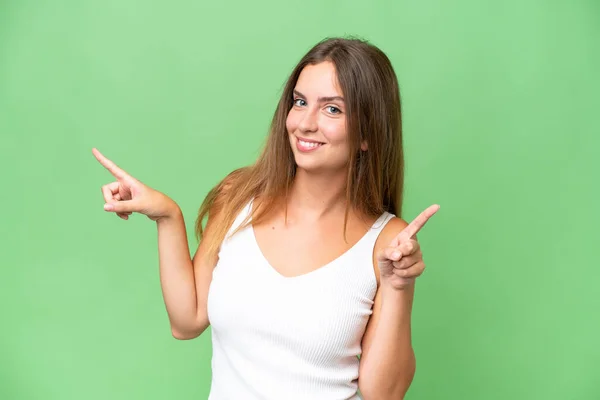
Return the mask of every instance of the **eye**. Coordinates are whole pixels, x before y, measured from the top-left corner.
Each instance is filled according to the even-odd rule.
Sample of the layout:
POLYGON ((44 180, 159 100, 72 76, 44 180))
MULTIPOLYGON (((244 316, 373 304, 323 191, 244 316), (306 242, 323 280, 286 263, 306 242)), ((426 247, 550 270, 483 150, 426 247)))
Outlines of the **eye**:
POLYGON ((301 107, 302 106, 306 105, 306 103, 303 99, 297 98, 295 99, 294 100, 294 105, 297 106, 301 107))
POLYGON ((334 114, 340 114, 341 112, 342 111, 338 108, 334 106, 327 106, 326 108, 329 113, 334 114))

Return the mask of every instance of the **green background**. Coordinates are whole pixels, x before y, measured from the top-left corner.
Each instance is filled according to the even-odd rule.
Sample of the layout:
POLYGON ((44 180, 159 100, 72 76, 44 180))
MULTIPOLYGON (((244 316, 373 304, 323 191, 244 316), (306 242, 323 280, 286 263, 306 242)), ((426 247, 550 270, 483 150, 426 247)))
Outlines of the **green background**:
POLYGON ((600 60, 600 2, 596 1, 362 1, 175 1, 154 3, 140 0, 70 1, 0 0, 0 114, 1 232, 0 305, 0 399, 206 399, 210 381, 210 331, 190 342, 172 339, 159 285, 155 225, 139 214, 127 222, 104 212, 100 186, 113 180, 90 153, 95 146, 137 178, 176 199, 184 211, 192 250, 197 247, 192 231, 196 212, 206 192, 230 170, 254 161, 260 149, 282 85, 295 63, 314 43, 327 36, 354 34, 370 40, 390 56, 399 77, 403 102, 407 173, 404 219, 410 220, 432 202, 442 207, 420 235, 428 270, 418 281, 414 313, 414 343, 419 367, 407 399, 600 399, 600 265, 598 251, 600 60))

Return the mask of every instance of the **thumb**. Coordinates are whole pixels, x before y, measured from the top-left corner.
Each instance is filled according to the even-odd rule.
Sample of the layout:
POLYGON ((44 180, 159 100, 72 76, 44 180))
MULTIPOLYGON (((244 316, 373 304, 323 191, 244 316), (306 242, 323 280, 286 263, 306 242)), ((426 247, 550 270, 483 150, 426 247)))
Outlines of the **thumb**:
POLYGON ((137 203, 133 200, 126 201, 122 201, 107 203, 104 206, 104 210, 107 211, 119 213, 132 212, 137 212, 139 208, 137 203))

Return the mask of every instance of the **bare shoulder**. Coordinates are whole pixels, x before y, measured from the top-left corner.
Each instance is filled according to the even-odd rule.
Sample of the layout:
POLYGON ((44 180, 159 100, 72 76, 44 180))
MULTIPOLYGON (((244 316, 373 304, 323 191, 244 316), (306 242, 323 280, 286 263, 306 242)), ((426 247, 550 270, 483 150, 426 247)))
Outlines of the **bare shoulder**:
POLYGON ((408 224, 405 220, 397 217, 392 217, 383 229, 378 238, 375 245, 375 249, 378 250, 382 249, 388 246, 392 241, 408 224))
POLYGON ((222 235, 225 228, 223 227, 228 217, 224 211, 229 195, 236 190, 240 183, 240 179, 242 175, 248 168, 242 168, 232 171, 227 175, 215 186, 211 190, 207 195, 202 203, 196 223, 196 230, 197 236, 200 240, 198 246, 194 259, 195 266, 198 258, 206 258, 206 263, 215 266, 217 259, 217 254, 218 242, 214 239, 222 235), (201 226, 206 216, 206 226, 201 226))

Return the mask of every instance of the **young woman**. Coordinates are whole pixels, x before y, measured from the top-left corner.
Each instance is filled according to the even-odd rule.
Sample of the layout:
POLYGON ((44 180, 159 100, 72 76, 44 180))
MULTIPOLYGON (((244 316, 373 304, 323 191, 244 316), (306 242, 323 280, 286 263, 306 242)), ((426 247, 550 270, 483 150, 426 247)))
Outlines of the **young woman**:
POLYGON ((399 87, 391 63, 382 51, 364 41, 336 38, 320 42, 301 59, 289 78, 275 112, 266 147, 254 165, 234 171, 210 192, 200 209, 196 227, 201 240, 193 259, 190 255, 182 212, 174 200, 136 180, 94 149, 94 155, 117 179, 102 188, 107 210, 126 220, 132 212, 142 213, 157 223, 161 286, 174 338, 195 339, 211 324, 213 346, 211 400, 294 399, 402 399, 415 373, 415 358, 411 343, 411 311, 415 279, 425 268, 415 234, 438 209, 437 205, 430 206, 409 225, 400 218, 403 182, 403 160, 399 87))

